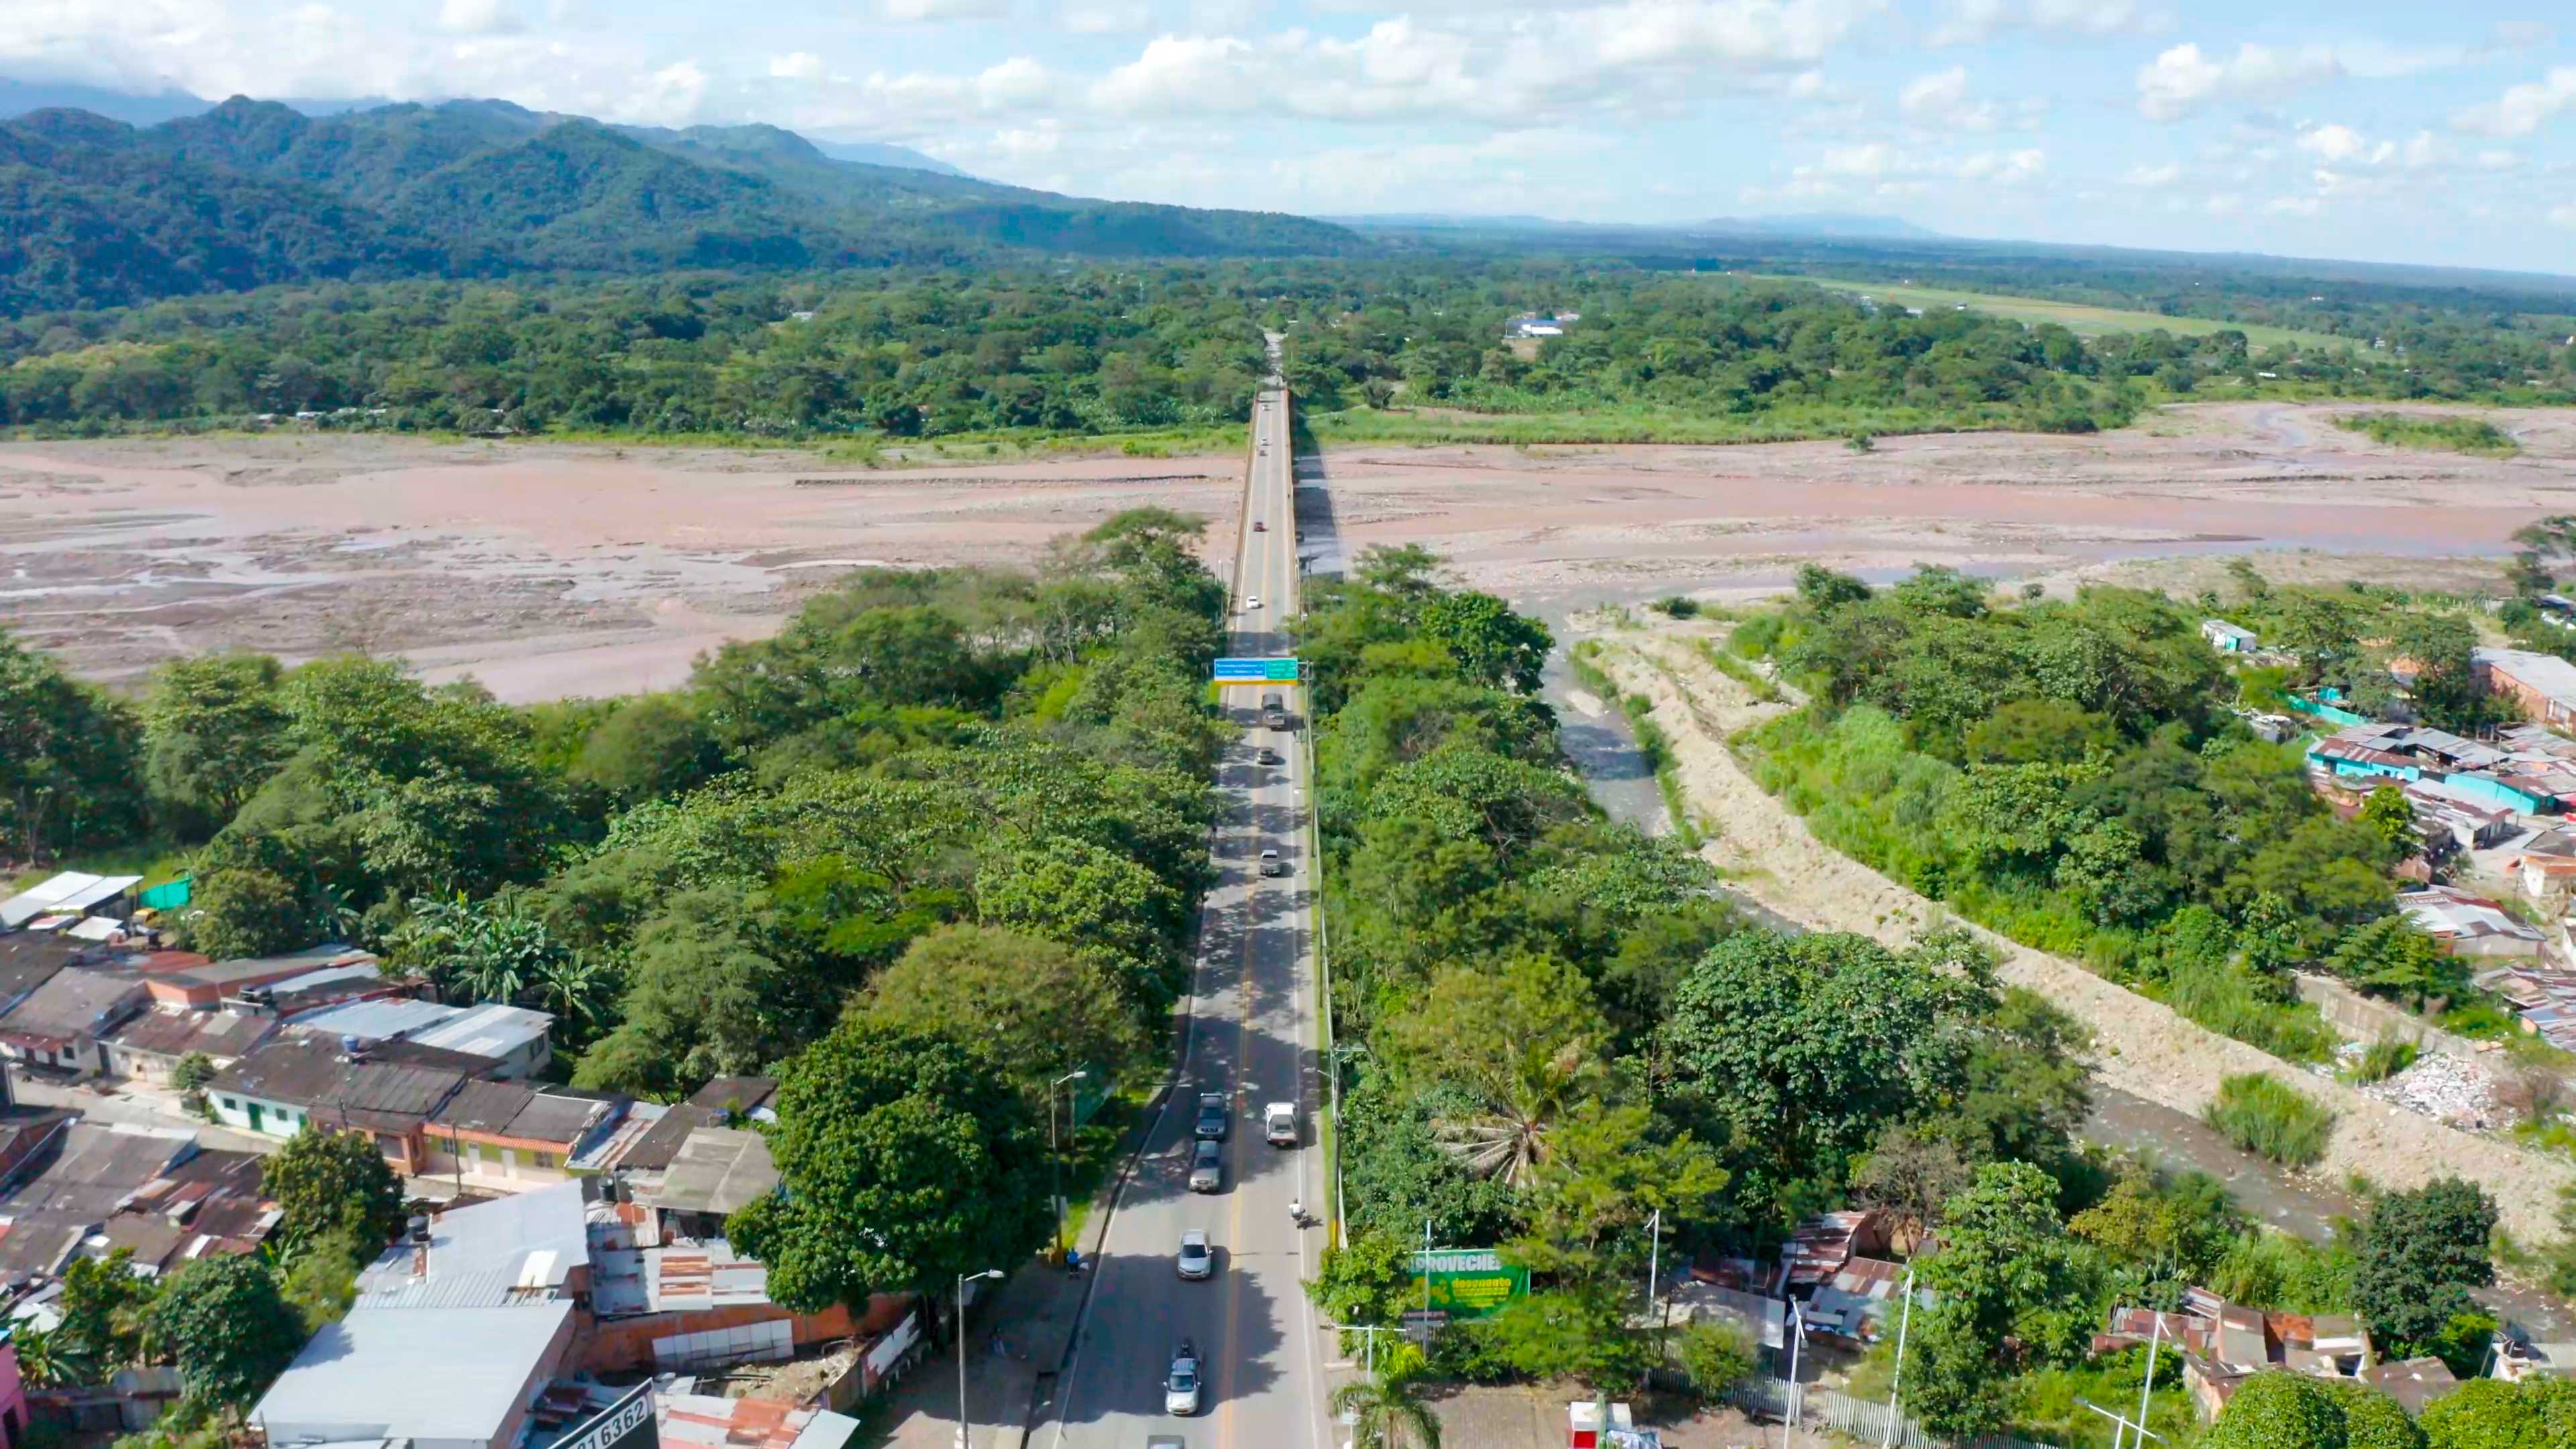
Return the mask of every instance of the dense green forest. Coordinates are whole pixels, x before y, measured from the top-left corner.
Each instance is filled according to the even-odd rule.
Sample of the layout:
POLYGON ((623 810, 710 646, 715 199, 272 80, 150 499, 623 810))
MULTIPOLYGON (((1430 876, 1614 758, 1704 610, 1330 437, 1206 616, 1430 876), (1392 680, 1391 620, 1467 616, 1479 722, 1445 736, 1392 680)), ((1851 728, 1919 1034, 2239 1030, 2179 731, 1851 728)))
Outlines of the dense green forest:
POLYGON ((339 413, 333 427, 896 439, 1014 429, 1080 434, 1244 420, 1265 364, 1260 326, 1234 289, 1190 273, 1157 274, 1144 303, 1135 282, 1112 272, 854 275, 828 281, 743 280, 714 275, 530 290, 469 284, 412 284, 192 298, 119 314, 43 314, 0 326, 0 408, 19 426, 83 428, 189 419, 247 425, 254 414, 339 413))
MULTIPOLYGON (((2492 1203, 2457 1181, 2380 1197, 2342 1241, 2320 1247, 2266 1231, 2233 1206, 2221 1184, 2075 1143, 2090 1101, 2090 1037, 2077 1022, 2031 993, 1999 984, 1991 956, 1962 931, 1938 931, 1896 952, 1856 935, 1781 936, 1739 920, 1696 857, 1603 820, 1565 764, 1550 713, 1532 696, 1546 631, 1490 597, 1442 587, 1431 556, 1409 548, 1364 555, 1351 579, 1313 590, 1300 653, 1325 662, 1315 735, 1337 1032, 1343 1068, 1347 1242, 1329 1253, 1311 1292, 1336 1323, 1395 1325, 1413 1296, 1407 1254, 1428 1221, 1438 1242, 1493 1245, 1533 1270, 1533 1292, 1487 1318, 1450 1324, 1421 1355, 1404 1348, 1358 1403, 1377 1416, 1438 1380, 1579 1380, 1625 1396, 1651 1380, 1715 1396, 1751 1367, 1746 1345, 1714 1326, 1656 1336, 1635 1309, 1655 1214, 1667 1262, 1770 1253, 1803 1214, 1857 1204, 1893 1213, 1929 1296, 1913 1317, 1902 1396, 1909 1414, 1943 1434, 2017 1431, 2074 1446, 2108 1442, 2083 1400, 2138 1395, 2143 1351, 2089 1357, 2090 1341, 2112 1304, 2172 1303, 2187 1284, 2284 1311, 2362 1313, 2385 1342, 2475 1365, 2489 1328, 2467 1291, 2491 1280, 2492 1203)), ((2072 617, 2032 650, 2143 675, 2084 632, 2112 622, 2072 617)), ((2161 1362, 2153 1425, 2174 1444, 2201 1433, 2172 1357, 2161 1362)), ((1885 1394, 1893 1343, 1881 1343, 1855 1387, 1885 1394)), ((2266 1412, 2259 1393, 2227 1432, 2254 1433, 2266 1412)), ((2199 675, 2177 657, 2164 671, 2172 688, 2199 675)), ((2133 618, 2118 636, 2158 636, 2133 618)), ((2372 1394, 2353 1413, 2394 1407, 2372 1394)))
MULTIPOLYGON (((2150 404, 2194 395, 2539 400, 2571 386, 2559 348, 2538 391, 2471 363, 2353 346, 2289 356, 2230 331, 2079 336, 2065 328, 1948 309, 1917 316, 1817 288, 1599 261, 1420 257, 1379 262, 1324 258, 836 270, 696 266, 646 277, 338 283, 189 296, 142 305, 0 311, 0 424, 47 432, 257 426, 305 413, 304 426, 395 431, 703 437, 821 441, 877 458, 918 438, 1034 444, 1214 428, 1243 420, 1263 363, 1263 330, 1284 336, 1284 368, 1319 436, 1727 441, 1975 428, 2086 431, 2123 425, 2150 404), (1569 315, 1560 337, 1510 341, 1512 320, 1533 313, 1569 315)), ((976 184, 906 171, 933 186, 976 184)))
POLYGON ((525 272, 656 273, 676 268, 812 269, 948 263, 1014 253, 1147 257, 1346 253, 1368 248, 1347 230, 1297 217, 1083 200, 930 172, 836 160, 795 134, 762 125, 675 131, 613 127, 488 100, 399 105, 315 119, 275 103, 233 99, 209 113, 139 129, 79 111, 41 111, 0 125, 0 312, 139 304, 166 297, 325 280, 492 277, 525 272))
POLYGON ((2476 630, 2460 609, 2367 590, 2276 589, 2244 567, 2234 596, 2190 611, 2156 594, 2092 587, 2072 601, 1995 605, 1987 582, 1932 568, 1883 591, 1812 567, 1802 571, 1796 602, 1737 627, 1730 648, 1769 660, 1811 691, 1811 702, 1749 738, 1758 776, 1838 848, 2028 944, 2079 958, 2213 1028, 2293 1059, 2321 1059, 2334 1038, 2290 990, 2292 968, 2324 969, 2375 995, 2459 1013, 2455 1024, 2492 1030, 2461 965, 2394 915, 2390 868, 2414 848, 2405 818, 2339 819, 2308 786, 2299 748, 2256 739, 2233 711, 2283 708, 2289 692, 2336 686, 2364 710, 2385 709, 2397 696, 2391 661, 2412 667, 2411 704, 2431 723, 2468 730, 2493 720, 2493 704, 2470 674, 2476 630), (2197 633, 2198 619, 2218 608, 2300 662, 2234 673, 2197 633))

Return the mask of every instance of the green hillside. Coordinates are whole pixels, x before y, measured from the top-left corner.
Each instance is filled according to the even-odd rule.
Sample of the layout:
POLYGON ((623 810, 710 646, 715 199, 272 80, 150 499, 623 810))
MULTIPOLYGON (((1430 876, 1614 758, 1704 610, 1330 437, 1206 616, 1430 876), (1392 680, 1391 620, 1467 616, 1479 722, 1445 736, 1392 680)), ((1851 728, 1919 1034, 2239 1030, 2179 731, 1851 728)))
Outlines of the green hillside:
POLYGON ((1372 246, 1343 228, 1298 217, 1092 201, 916 169, 833 159, 799 135, 772 127, 615 128, 489 100, 397 105, 315 119, 280 104, 235 98, 207 113, 140 130, 81 111, 39 111, 0 126, 0 304, 8 312, 132 305, 164 297, 300 282, 495 277, 530 271, 623 274, 690 268, 869 267, 1017 254, 1144 258, 1366 254, 1372 246))

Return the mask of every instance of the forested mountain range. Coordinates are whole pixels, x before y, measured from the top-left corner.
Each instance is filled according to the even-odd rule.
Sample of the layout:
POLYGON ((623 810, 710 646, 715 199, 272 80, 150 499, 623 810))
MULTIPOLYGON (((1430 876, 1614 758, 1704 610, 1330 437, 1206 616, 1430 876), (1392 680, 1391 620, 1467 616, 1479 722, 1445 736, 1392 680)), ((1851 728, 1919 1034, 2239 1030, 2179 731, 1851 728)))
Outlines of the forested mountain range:
POLYGON ((82 110, 40 110, 0 125, 0 311, 127 305, 169 296, 321 280, 496 276, 527 272, 645 273, 685 267, 837 267, 949 262, 1000 251, 1143 257, 1353 254, 1370 246, 1343 228, 1299 217, 1085 200, 917 169, 837 159, 796 134, 769 126, 645 129, 544 114, 496 100, 406 104, 317 118, 277 103, 234 98, 208 112, 138 129, 82 110))

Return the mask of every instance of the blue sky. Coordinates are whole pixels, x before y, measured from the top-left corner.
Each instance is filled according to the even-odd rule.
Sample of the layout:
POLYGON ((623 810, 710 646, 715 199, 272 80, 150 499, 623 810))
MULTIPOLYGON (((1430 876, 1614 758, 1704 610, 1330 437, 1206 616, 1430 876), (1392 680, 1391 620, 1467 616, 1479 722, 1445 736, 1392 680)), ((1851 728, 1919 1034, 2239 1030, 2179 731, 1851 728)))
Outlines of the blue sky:
POLYGON ((0 74, 151 90, 166 84, 209 95, 504 97, 535 107, 661 124, 764 120, 822 137, 907 143, 993 179, 1099 196, 1332 214, 1379 211, 1527 212, 1591 221, 1667 221, 1819 210, 1889 213, 1956 235, 2576 271, 2576 17, 2562 2, 2430 5, 2371 0, 1640 0, 1542 6, 1506 0, 1064 0, 411 0, 0 0, 0 74))

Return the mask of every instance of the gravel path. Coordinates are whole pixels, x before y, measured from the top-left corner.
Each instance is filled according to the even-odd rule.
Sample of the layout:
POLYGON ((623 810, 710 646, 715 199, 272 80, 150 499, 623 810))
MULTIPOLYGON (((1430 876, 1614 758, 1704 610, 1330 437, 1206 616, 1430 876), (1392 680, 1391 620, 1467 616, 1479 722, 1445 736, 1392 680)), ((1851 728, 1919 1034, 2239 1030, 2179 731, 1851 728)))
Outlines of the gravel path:
MULTIPOLYGON (((2094 975, 2083 967, 1979 930, 1999 956, 2002 979, 2037 992, 2086 1021, 2096 1033, 2102 1085, 2195 1117, 2226 1075, 2264 1070, 2335 1111, 2339 1121, 2318 1175, 2336 1181, 2357 1173, 2388 1187, 2408 1187, 2447 1173, 2475 1179, 2497 1198, 2505 1227, 2526 1244, 2555 1238, 2558 1190, 2576 1178, 2576 1166, 2497 1140, 2459 1131, 2360 1093, 2192 1023, 2170 1009, 2094 975)), ((1706 625, 1621 629, 1605 634, 1600 664, 1621 689, 1652 700, 1655 718, 1671 739, 1686 794, 1719 833, 1704 851, 1746 894, 1811 929, 1852 931, 1901 944, 1942 913, 1935 904, 1816 841, 1803 822, 1755 784, 1723 742, 1727 737, 1788 707, 1762 704, 1696 654, 1690 638, 1711 636, 1706 625)))

